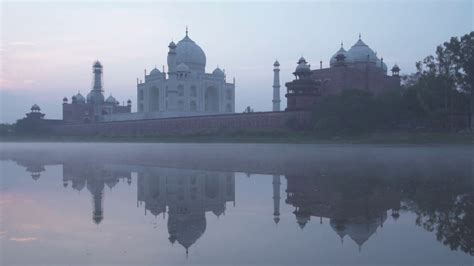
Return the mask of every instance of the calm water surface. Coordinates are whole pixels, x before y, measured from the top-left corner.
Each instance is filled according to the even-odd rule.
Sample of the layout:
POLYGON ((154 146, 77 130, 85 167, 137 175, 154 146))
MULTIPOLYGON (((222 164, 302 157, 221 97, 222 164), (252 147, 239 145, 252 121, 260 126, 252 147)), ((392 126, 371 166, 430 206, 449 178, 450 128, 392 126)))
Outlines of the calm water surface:
POLYGON ((474 157, 472 146, 367 146, 215 144, 68 144, 10 143, 1 145, 0 214, 0 265, 7 265, 266 265, 362 264, 385 265, 474 265, 474 157))

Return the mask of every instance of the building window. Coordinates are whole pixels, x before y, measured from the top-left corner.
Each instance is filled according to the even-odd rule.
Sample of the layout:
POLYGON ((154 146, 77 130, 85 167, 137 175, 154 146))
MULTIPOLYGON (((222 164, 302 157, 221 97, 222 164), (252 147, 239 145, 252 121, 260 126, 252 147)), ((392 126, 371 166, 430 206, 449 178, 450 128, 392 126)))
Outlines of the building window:
POLYGON ((179 85, 178 88, 178 96, 182 97, 183 95, 184 97, 184 86, 183 85, 179 85))
POLYGON ((143 112, 143 108, 144 110, 143 105, 141 102, 138 107, 139 112, 143 112))
POLYGON ((197 95, 197 90, 195 85, 192 85, 190 89, 190 96, 192 97, 196 97, 197 95))
POLYGON ((195 101, 191 101, 190 104, 190 110, 193 111, 197 111, 197 105, 195 101))
POLYGON ((232 107, 230 103, 227 103, 226 108, 226 112, 232 112, 232 107))
POLYGON ((226 100, 232 100, 232 92, 230 89, 226 91, 226 100))
POLYGON ((181 99, 179 102, 178 100, 178 110, 180 111, 184 111, 184 103, 181 99))
POLYGON ((144 98, 144 93, 142 89, 140 89, 139 92, 139 97, 138 95, 139 100, 143 100, 144 98))

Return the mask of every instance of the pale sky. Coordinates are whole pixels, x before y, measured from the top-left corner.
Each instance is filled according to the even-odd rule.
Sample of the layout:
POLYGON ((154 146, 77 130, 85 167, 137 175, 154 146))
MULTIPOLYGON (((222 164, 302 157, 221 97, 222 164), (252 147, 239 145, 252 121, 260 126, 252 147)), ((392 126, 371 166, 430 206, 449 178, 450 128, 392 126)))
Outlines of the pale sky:
POLYGON ((107 1, 59 2, 1 2, 0 92, 1 102, 1 122, 13 122, 24 115, 34 103, 40 105, 47 118, 61 118, 62 98, 71 96, 79 91, 85 96, 90 89, 92 80, 91 65, 97 58, 104 64, 104 88, 106 97, 111 93, 121 102, 131 99, 136 110, 136 77, 143 79, 143 70, 166 65, 167 47, 171 40, 178 41, 184 37, 185 27, 189 26, 189 36, 206 52, 207 62, 206 71, 211 72, 218 65, 226 70, 228 81, 236 78, 236 112, 242 112, 247 105, 258 111, 271 111, 273 63, 277 58, 281 65, 281 88, 282 108, 286 106, 284 83, 292 80, 292 74, 298 58, 303 55, 314 68, 318 68, 320 59, 326 67, 330 57, 339 49, 341 40, 347 50, 356 42, 360 33, 363 39, 390 68, 397 62, 403 75, 415 71, 415 62, 434 52, 436 47, 453 36, 460 36, 473 30, 473 1, 355 1, 341 1, 279 2, 275 1, 259 2, 141 2, 123 1, 116 3, 107 1))

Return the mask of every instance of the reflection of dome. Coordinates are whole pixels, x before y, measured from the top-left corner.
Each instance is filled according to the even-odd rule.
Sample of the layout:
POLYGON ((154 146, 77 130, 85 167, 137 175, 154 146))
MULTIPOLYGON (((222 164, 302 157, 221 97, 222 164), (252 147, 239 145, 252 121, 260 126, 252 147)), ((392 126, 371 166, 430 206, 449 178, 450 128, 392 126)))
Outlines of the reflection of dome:
POLYGON ((114 178, 110 178, 110 179, 105 180, 106 185, 111 189, 119 182, 119 180, 114 178))
POLYGON ((32 179, 36 181, 40 178, 40 173, 39 172, 35 172, 31 174, 32 179))
POLYGON ((212 210, 213 214, 217 216, 218 217, 224 213, 225 211, 225 206, 224 204, 220 204, 218 205, 212 210))
POLYGON ((190 39, 187 34, 182 40, 177 43, 176 48, 176 64, 178 65, 182 63, 188 66, 192 70, 200 72, 205 72, 206 58, 205 54, 203 51, 194 41, 190 39))
POLYGON ((225 73, 218 67, 211 73, 214 75, 220 77, 224 77, 225 75, 225 73))
POLYGON ((341 220, 335 219, 331 219, 330 221, 330 225, 333 230, 338 234, 341 239, 343 239, 346 234, 347 234, 346 229, 345 222, 341 220))
POLYGON ((378 226, 382 225, 386 218, 386 212, 381 217, 377 218, 365 218, 361 217, 353 219, 346 224, 346 232, 353 241, 357 243, 360 248, 377 230, 378 226))
POLYGON ((303 229, 307 223, 310 219, 310 214, 300 210, 296 211, 294 213, 296 217, 297 222, 301 229, 303 229))
POLYGON ((376 63, 378 59, 374 51, 360 39, 347 51, 347 57, 349 57, 354 63, 361 62, 369 62, 376 63))
POLYGON ((205 231, 206 227, 206 220, 204 214, 179 216, 179 217, 175 214, 170 214, 168 221, 168 231, 170 236, 169 239, 172 244, 176 241, 184 247, 187 251, 191 245, 195 243, 202 235, 205 231))

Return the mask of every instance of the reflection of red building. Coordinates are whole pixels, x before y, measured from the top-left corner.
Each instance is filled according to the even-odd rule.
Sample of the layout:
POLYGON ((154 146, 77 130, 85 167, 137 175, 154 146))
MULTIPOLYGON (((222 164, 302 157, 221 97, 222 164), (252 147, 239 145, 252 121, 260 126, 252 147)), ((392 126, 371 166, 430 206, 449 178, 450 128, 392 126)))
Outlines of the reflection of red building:
POLYGON ((374 234, 379 226, 382 227, 384 222, 387 218, 387 210, 393 209, 394 218, 397 217, 400 206, 400 194, 383 187, 372 187, 366 184, 351 184, 339 185, 330 178, 315 177, 313 178, 294 176, 287 176, 287 196, 286 203, 295 207, 294 213, 298 224, 302 229, 310 221, 311 217, 318 217, 322 224, 322 217, 330 219, 330 224, 334 231, 341 237, 341 241, 347 234, 360 247, 374 234))

